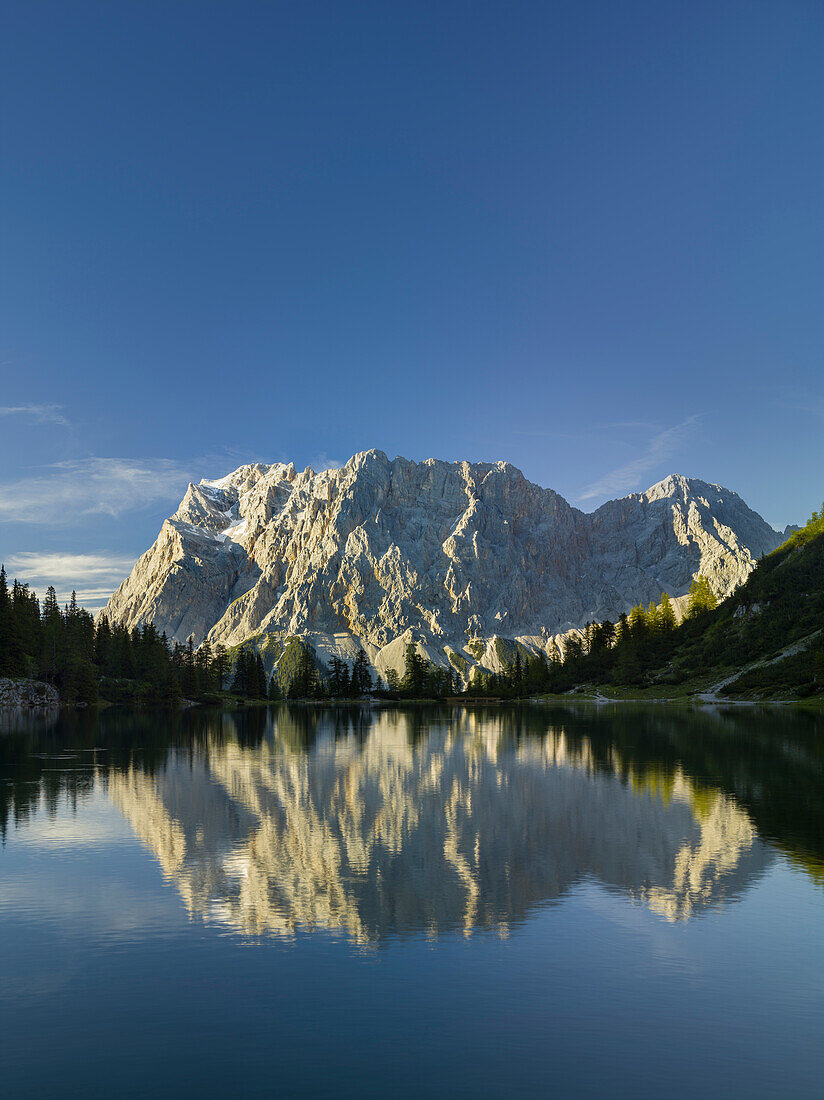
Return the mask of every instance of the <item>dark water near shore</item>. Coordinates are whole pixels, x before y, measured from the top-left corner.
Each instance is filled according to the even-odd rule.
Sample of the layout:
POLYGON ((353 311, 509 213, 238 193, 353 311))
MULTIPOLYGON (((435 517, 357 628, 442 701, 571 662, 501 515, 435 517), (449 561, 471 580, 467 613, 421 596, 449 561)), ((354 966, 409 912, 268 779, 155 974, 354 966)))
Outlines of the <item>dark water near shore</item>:
POLYGON ((377 710, 289 707, 233 713, 131 714, 117 710, 14 724, 0 734, 0 1087, 5 1098, 258 1097, 821 1096, 824 1091, 824 725, 820 716, 784 709, 620 707, 377 710))

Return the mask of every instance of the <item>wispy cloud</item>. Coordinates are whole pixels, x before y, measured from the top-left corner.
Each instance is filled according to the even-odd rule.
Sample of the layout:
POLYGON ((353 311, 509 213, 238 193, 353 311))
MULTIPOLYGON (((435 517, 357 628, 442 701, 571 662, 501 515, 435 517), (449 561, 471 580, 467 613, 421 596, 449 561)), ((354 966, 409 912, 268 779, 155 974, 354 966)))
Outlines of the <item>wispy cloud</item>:
POLYGON ((345 460, 340 460, 328 457, 325 452, 321 452, 313 457, 307 462, 307 466, 312 468, 317 473, 329 470, 334 470, 341 469, 345 464, 345 460))
POLYGON ((72 590, 76 591, 79 604, 94 612, 105 605, 112 593, 129 573, 135 561, 134 557, 100 552, 88 554, 49 552, 23 552, 12 555, 5 562, 8 576, 28 583, 42 597, 48 585, 54 585, 58 599, 62 603, 67 601, 72 590))
POLYGON ((618 467, 584 488, 577 498, 583 500, 631 491, 640 487, 642 478, 676 453, 688 438, 694 424, 700 419, 700 415, 693 415, 676 425, 656 433, 650 440, 644 453, 637 458, 618 467))
POLYGON ((84 459, 64 461, 40 469, 44 472, 0 485, 0 520, 54 526, 70 525, 92 515, 107 515, 113 517, 157 503, 178 501, 195 471, 196 464, 163 459, 144 460, 93 457, 84 459))
POLYGON ((0 416, 23 416, 28 417, 39 423, 52 423, 67 427, 71 426, 70 422, 61 411, 63 406, 52 404, 28 404, 19 406, 0 406, 0 416))

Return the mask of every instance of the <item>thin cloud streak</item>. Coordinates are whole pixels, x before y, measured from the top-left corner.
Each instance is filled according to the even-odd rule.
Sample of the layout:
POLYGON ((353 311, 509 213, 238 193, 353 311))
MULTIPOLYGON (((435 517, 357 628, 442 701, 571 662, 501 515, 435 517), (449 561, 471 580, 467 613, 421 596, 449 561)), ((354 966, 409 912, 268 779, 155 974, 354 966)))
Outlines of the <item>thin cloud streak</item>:
POLYGON ((29 404, 20 406, 0 406, 0 416, 13 416, 17 415, 30 417, 38 423, 52 423, 71 428, 71 423, 60 411, 64 406, 52 404, 29 404))
MULTIPOLYGON (((162 504, 162 517, 168 515, 181 500, 190 482, 198 483, 205 474, 213 478, 216 469, 219 477, 245 463, 236 461, 240 454, 222 451, 185 460, 159 459, 129 459, 94 456, 63 461, 37 468, 39 472, 12 482, 0 483, 0 522, 58 527, 78 525, 93 515, 114 517, 162 504)), ((328 459, 326 469, 334 464, 328 459)))
POLYGON ((578 496, 578 500, 587 500, 595 497, 612 495, 640 488, 642 476, 653 470, 679 450, 690 434, 693 424, 700 419, 700 415, 696 414, 687 418, 679 424, 658 433, 651 439, 644 454, 633 460, 620 466, 584 488, 578 496))
POLYGON ((81 582, 107 580, 118 575, 122 578, 133 567, 135 559, 131 556, 113 555, 103 552, 91 554, 83 554, 52 552, 22 552, 11 556, 6 561, 7 572, 21 580, 42 581, 47 578, 47 583, 65 583, 70 588, 81 582))
POLYGON ((322 452, 309 459, 306 465, 318 473, 324 472, 328 470, 337 470, 342 468, 345 464, 345 460, 343 461, 328 457, 325 452, 322 452))
POLYGON ((9 556, 5 563, 8 576, 29 584, 42 599, 48 586, 54 584, 59 602, 67 602, 72 591, 76 591, 78 602, 92 612, 104 607, 113 592, 132 569, 135 558, 102 551, 90 554, 50 552, 23 552, 9 556))
POLYGON ((107 515, 116 518, 125 512, 140 509, 159 502, 179 501, 191 478, 195 464, 162 459, 142 460, 91 457, 84 459, 63 461, 44 468, 48 472, 0 485, 0 519, 7 523, 15 522, 52 526, 65 526, 77 523, 90 516, 107 515))

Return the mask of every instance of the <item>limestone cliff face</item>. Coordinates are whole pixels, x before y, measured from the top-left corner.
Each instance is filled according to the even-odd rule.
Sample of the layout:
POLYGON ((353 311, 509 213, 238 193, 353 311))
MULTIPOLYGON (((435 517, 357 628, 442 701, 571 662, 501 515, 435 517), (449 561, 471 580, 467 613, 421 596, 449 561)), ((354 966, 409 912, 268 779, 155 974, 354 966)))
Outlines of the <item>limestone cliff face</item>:
POLYGON ((682 596, 698 571, 708 577, 718 597, 726 596, 746 577, 759 557, 777 546, 782 538, 731 490, 674 475, 644 492, 609 502, 590 515, 575 509, 554 491, 534 485, 510 464, 391 460, 380 451, 355 454, 341 470, 296 472, 294 465, 247 465, 220 480, 191 485, 177 512, 164 523, 158 538, 111 599, 104 613, 114 622, 134 626, 150 620, 173 639, 234 645, 265 634, 281 640, 292 633, 310 637, 322 656, 335 652, 346 658, 361 644, 377 668, 396 665, 406 639, 413 637, 433 659, 444 664, 451 649, 473 663, 467 641, 503 636, 551 650, 553 637, 594 620, 613 619, 637 603, 658 600, 663 590, 682 596))

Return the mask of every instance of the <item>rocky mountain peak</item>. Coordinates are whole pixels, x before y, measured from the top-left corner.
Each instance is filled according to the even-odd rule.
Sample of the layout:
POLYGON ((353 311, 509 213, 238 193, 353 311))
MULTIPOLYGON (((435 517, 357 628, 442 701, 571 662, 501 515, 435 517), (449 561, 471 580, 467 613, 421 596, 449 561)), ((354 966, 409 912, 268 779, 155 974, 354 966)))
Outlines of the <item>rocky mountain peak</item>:
POLYGON ((276 649, 291 634, 308 636, 321 654, 349 657, 362 645, 378 669, 397 657, 398 639, 415 638, 431 659, 463 669, 480 660, 495 662, 486 641, 501 638, 551 650, 557 636, 594 620, 613 619, 636 604, 684 594, 697 572, 707 576, 718 597, 727 596, 748 574, 758 557, 776 547, 782 538, 733 491, 674 474, 645 491, 610 501, 589 515, 569 505, 559 494, 531 483, 507 462, 448 462, 433 458, 415 462, 369 449, 352 456, 341 469, 297 472, 293 464, 248 464, 222 478, 190 485, 180 506, 113 597, 104 613, 130 627, 149 620, 174 639, 235 645, 251 639, 276 649))

